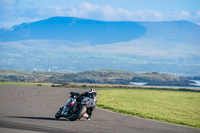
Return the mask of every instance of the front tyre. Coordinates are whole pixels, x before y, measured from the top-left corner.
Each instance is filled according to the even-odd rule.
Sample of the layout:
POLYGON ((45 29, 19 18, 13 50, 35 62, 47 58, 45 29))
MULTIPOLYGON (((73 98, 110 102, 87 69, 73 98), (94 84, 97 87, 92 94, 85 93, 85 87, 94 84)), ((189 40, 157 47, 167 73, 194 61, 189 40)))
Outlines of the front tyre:
POLYGON ((60 110, 55 114, 55 118, 58 119, 61 117, 62 108, 60 108, 60 110))
POLYGON ((71 121, 74 121, 81 118, 82 117, 85 112, 86 114, 86 107, 84 106, 82 106, 81 109, 76 112, 76 113, 69 117, 70 122, 71 121))

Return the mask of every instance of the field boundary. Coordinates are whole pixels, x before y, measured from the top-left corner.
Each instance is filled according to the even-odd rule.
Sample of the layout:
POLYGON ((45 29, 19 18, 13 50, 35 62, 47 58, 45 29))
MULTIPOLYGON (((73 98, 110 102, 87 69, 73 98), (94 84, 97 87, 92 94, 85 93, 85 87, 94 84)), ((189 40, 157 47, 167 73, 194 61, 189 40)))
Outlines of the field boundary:
POLYGON ((162 90, 179 91, 183 91, 196 92, 200 92, 200 89, 189 88, 179 87, 175 87, 153 86, 140 86, 130 85, 112 84, 104 84, 86 83, 75 83, 73 82, 60 84, 56 83, 46 82, 14 82, 4 82, 0 81, 0 85, 9 85, 26 86, 42 86, 57 87, 74 88, 87 88, 104 89, 139 89, 156 90, 162 90))
POLYGON ((165 86, 167 87, 153 86, 139 86, 127 85, 111 84, 97 84, 81 83, 65 83, 60 86, 53 86, 55 87, 59 87, 74 88, 93 88, 110 89, 114 88, 115 89, 141 89, 156 90, 164 90, 179 91, 183 91, 196 92, 200 92, 200 89, 189 88, 177 87, 169 87, 165 86))

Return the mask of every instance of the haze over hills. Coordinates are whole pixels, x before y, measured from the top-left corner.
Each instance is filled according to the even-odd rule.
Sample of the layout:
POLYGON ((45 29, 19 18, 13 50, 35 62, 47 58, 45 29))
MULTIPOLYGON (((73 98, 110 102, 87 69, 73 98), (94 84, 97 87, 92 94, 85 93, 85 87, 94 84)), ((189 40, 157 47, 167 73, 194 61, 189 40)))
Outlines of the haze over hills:
POLYGON ((0 69, 30 70, 45 71, 77 71, 75 72, 99 69, 113 69, 137 72, 159 72, 185 74, 200 75, 200 37, 200 26, 187 21, 152 22, 107 22, 68 17, 54 17, 48 19, 30 23, 25 23, 15 26, 10 29, 0 29, 0 69))

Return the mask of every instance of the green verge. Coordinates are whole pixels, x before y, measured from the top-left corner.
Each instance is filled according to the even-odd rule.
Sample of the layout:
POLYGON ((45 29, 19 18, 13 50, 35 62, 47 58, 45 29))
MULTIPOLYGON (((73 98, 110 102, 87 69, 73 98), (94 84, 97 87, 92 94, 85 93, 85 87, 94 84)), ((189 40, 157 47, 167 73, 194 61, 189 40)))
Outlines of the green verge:
POLYGON ((200 128, 200 93, 198 92, 175 91, 163 90, 152 90, 132 89, 101 89, 97 91, 98 95, 98 98, 97 107, 110 110, 112 111, 121 113, 140 117, 150 119, 177 124, 193 127, 200 128))

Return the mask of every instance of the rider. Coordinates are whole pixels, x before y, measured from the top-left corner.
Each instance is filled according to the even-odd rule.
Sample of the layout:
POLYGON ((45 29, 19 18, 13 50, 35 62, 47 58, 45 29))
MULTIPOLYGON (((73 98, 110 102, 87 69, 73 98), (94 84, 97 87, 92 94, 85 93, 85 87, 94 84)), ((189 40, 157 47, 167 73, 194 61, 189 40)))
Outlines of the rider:
MULTIPOLYGON (((97 94, 95 90, 96 89, 90 88, 87 92, 83 92, 82 94, 75 92, 71 92, 70 95, 71 93, 71 97, 76 96, 88 97, 94 100, 95 105, 96 104, 97 100, 97 94)), ((96 105, 92 106, 88 108, 87 109, 86 113, 88 113, 84 115, 84 118, 88 119, 89 120, 90 120, 92 115, 92 111, 94 110, 95 106, 96 105)), ((78 101, 82 101, 84 99, 80 97, 76 100, 78 101)))

